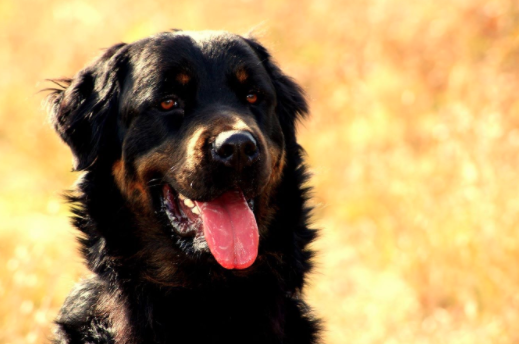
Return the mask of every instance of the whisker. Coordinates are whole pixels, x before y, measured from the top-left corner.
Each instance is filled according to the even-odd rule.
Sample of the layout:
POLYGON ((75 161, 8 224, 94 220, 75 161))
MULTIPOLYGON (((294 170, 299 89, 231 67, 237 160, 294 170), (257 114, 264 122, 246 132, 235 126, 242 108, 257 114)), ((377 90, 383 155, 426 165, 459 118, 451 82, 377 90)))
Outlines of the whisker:
POLYGON ((148 186, 153 187, 161 185, 163 181, 163 178, 156 178, 152 179, 147 182, 148 186))

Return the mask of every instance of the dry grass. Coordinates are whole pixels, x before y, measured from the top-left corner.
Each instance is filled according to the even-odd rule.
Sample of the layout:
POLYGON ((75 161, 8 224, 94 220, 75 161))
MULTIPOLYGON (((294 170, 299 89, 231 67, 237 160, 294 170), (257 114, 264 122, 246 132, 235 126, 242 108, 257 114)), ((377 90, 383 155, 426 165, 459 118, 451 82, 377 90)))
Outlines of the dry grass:
POLYGON ((189 29, 223 29, 243 34, 260 22, 266 28, 263 40, 273 52, 282 67, 306 88, 312 107, 312 118, 299 129, 314 175, 317 226, 324 228, 317 244, 319 270, 313 275, 306 295, 315 309, 326 321, 325 343, 518 343, 519 339, 515 326, 519 323, 519 235, 519 96, 519 6, 516 1, 440 0, 432 2, 395 0, 359 1, 304 0, 274 1, 183 1, 129 2, 93 0, 49 1, 3 0, 0 4, 0 326, 0 344, 41 343, 49 336, 52 320, 72 285, 84 272, 59 193, 71 185, 76 176, 70 173, 70 154, 53 133, 40 106, 44 78, 73 75, 101 49, 119 41, 130 41, 174 27, 189 29))

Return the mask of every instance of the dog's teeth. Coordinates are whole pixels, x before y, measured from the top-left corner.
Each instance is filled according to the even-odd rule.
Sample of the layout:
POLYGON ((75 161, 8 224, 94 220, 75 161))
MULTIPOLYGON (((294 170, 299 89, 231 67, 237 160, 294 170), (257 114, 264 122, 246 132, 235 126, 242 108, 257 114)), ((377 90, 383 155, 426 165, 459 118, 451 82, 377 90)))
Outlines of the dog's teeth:
POLYGON ((179 196, 179 199, 183 200, 187 198, 183 195, 179 193, 178 198, 179 196))
POLYGON ((200 215, 200 211, 199 211, 198 207, 193 207, 192 209, 191 207, 191 212, 197 215, 200 215))
POLYGON ((185 200, 184 198, 184 203, 187 207, 192 208, 194 207, 194 202, 190 199, 186 198, 185 200))

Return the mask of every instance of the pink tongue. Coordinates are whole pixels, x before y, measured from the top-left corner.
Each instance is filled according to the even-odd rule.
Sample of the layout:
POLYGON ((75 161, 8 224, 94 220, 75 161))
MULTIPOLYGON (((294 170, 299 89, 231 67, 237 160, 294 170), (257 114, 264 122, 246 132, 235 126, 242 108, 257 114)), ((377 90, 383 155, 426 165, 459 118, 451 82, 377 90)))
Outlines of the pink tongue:
POLYGON ((200 210, 203 223, 203 229, 205 238, 211 252, 219 264, 228 269, 245 269, 254 263, 258 253, 258 247, 259 237, 257 224, 253 213, 249 207, 243 193, 239 191, 231 191, 210 202, 195 202, 200 210))

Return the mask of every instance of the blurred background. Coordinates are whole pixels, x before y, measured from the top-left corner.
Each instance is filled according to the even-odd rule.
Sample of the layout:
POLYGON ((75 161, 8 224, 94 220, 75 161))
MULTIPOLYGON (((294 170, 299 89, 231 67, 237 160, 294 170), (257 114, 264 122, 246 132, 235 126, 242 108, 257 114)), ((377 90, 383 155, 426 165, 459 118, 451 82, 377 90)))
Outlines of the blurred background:
POLYGON ((307 151, 314 184, 315 226, 323 230, 314 247, 318 250, 317 267, 306 289, 306 299, 325 321, 324 344, 360 343, 519 343, 519 302, 519 82, 519 1, 447 0, 425 1, 387 0, 286 0, 198 1, 192 0, 131 2, 99 0, 0 0, 0 344, 44 343, 51 334, 52 321, 73 284, 86 273, 67 217, 69 213, 60 194, 71 186, 78 175, 71 172, 71 154, 53 132, 41 105, 45 95, 37 91, 50 86, 44 79, 73 75, 103 49, 121 41, 130 42, 170 28, 227 30, 242 34, 257 26, 260 40, 271 50, 281 67, 307 90, 312 116, 299 127, 299 139, 307 151))

